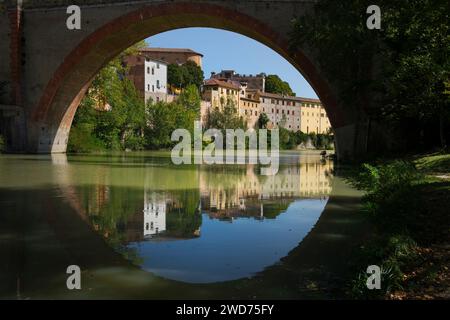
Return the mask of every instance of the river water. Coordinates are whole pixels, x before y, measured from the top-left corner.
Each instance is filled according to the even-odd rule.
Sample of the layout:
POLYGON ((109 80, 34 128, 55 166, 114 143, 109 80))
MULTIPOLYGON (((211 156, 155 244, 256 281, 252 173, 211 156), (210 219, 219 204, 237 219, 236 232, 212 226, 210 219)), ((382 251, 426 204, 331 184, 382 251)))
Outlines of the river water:
POLYGON ((256 298, 289 298, 322 297, 326 295, 317 280, 338 277, 336 262, 344 257, 337 254, 336 248, 353 242, 358 192, 348 187, 337 175, 333 162, 323 159, 315 152, 287 152, 281 154, 279 174, 272 176, 260 176, 258 167, 253 165, 227 166, 172 165, 169 154, 162 152, 144 152, 102 155, 7 155, 0 157, 0 297, 14 299, 43 298, 256 298), (68 277, 67 266, 79 266, 81 271, 81 290, 68 290, 66 283, 68 277))

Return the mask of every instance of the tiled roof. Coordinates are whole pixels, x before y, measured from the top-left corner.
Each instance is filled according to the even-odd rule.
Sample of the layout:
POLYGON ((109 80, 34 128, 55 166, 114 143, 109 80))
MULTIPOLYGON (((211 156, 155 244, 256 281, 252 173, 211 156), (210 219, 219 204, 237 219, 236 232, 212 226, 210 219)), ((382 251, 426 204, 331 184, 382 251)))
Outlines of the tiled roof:
POLYGON ((158 48, 154 47, 156 48, 145 48, 140 50, 140 52, 156 52, 161 53, 159 52, 172 53, 188 53, 201 56, 202 58, 203 56, 203 54, 201 54, 190 49, 184 48, 158 48))
POLYGON ((214 79, 209 79, 204 82, 205 87, 206 86, 217 86, 232 89, 236 90, 240 90, 240 86, 232 82, 220 81, 222 80, 214 79))
POLYGON ((260 96, 263 97, 278 99, 289 100, 293 100, 301 102, 314 103, 319 103, 320 105, 321 101, 318 99, 311 98, 297 97, 287 96, 283 95, 270 93, 264 92, 259 92, 260 96))

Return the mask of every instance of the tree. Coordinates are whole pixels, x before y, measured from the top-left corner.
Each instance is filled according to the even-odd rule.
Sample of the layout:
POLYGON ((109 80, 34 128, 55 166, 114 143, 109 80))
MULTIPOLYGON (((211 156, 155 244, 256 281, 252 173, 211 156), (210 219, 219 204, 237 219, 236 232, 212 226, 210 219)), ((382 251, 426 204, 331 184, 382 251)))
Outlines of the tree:
POLYGON ((169 103, 161 102, 154 104, 152 103, 147 106, 146 116, 148 125, 145 131, 146 141, 146 146, 151 149, 164 149, 173 147, 178 142, 173 142, 171 139, 172 132, 177 129, 187 129, 193 136, 194 122, 199 118, 200 108, 200 97, 198 89, 195 85, 190 85, 184 90, 175 102, 169 103))
POLYGON ((450 125, 450 111, 449 102, 444 95, 444 84, 448 79, 450 72, 450 25, 448 17, 450 2, 446 0, 425 0, 397 1, 381 0, 376 4, 382 8, 382 30, 369 30, 366 26, 366 9, 372 3, 368 0, 353 0, 345 1, 321 0, 314 6, 314 15, 302 17, 295 22, 291 40, 292 49, 308 47, 315 48, 320 66, 330 77, 329 81, 339 83, 340 92, 337 93, 345 106, 364 106, 368 117, 384 125, 395 139, 398 145, 416 149, 419 142, 424 148, 431 148, 440 142, 441 146, 445 147, 445 139, 450 133, 444 129, 450 125), (369 96, 375 97, 367 103, 369 96))
POLYGON ((269 75, 266 77, 265 90, 266 92, 276 94, 291 96, 295 96, 295 94, 288 83, 280 79, 281 78, 277 75, 269 75))
POLYGON ((193 84, 189 84, 186 88, 180 95, 178 98, 178 103, 182 105, 187 109, 194 112, 195 114, 199 116, 200 114, 201 97, 197 86, 193 84))
POLYGON ((267 125, 269 121, 269 119, 266 113, 260 113, 258 120, 258 127, 259 129, 263 129, 267 128, 267 125))
POLYGON ((185 87, 189 86, 190 85, 195 85, 199 89, 202 85, 204 81, 204 74, 202 70, 195 62, 191 61, 188 61, 183 65, 185 77, 185 87))
POLYGON ((105 149, 113 150, 134 149, 142 149, 144 140, 143 136, 145 123, 145 103, 131 81, 125 75, 127 71, 122 59, 126 55, 131 54, 143 46, 146 42, 141 42, 126 50, 107 64, 95 77, 87 94, 83 99, 75 116, 71 134, 69 138, 69 151, 77 152, 95 151, 105 149), (109 111, 102 110, 107 103, 113 108, 109 111))
POLYGON ((215 108, 208 114, 207 128, 213 128, 221 130, 232 129, 241 129, 245 130, 247 126, 244 117, 240 116, 235 105, 234 101, 231 99, 227 99, 222 108, 223 109, 215 108))
POLYGON ((168 84, 172 87, 180 89, 183 88, 184 84, 184 77, 182 67, 177 64, 169 64, 167 74, 167 78, 168 84))
POLYGON ((168 65, 168 84, 172 87, 180 89, 185 89, 190 85, 194 85, 199 89, 203 83, 204 79, 204 74, 201 68, 195 63, 191 61, 187 61, 184 65, 172 64, 168 65))

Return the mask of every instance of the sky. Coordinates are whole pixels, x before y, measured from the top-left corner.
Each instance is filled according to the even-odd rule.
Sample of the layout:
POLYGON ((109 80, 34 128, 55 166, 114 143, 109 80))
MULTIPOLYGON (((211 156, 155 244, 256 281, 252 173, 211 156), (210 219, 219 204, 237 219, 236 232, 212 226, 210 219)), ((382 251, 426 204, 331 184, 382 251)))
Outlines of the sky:
POLYGON ((219 72, 222 70, 234 70, 238 73, 243 74, 258 74, 262 72, 279 75, 281 79, 288 82, 297 96, 312 98, 317 98, 316 94, 312 88, 299 72, 285 59, 277 53, 263 44, 245 36, 236 33, 218 29, 204 28, 185 28, 162 33, 151 37, 146 40, 150 47, 183 48, 189 48, 204 55, 203 62, 203 66, 205 78, 209 78, 212 72, 219 72))

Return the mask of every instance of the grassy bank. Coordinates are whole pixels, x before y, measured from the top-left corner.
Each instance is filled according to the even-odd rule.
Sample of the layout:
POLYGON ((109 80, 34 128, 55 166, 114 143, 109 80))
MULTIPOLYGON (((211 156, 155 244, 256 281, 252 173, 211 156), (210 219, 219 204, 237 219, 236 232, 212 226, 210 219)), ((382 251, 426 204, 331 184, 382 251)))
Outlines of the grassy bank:
POLYGON ((360 171, 350 178, 355 185, 366 192, 364 199, 364 214, 372 221, 373 229, 371 237, 356 252, 351 274, 352 280, 347 291, 348 295, 353 298, 406 299, 450 299, 450 293, 450 209, 450 154, 436 154, 411 158, 404 160, 395 160, 363 165, 360 171), (367 274, 360 266, 379 265, 382 270, 381 290, 368 290, 366 286, 367 274))

